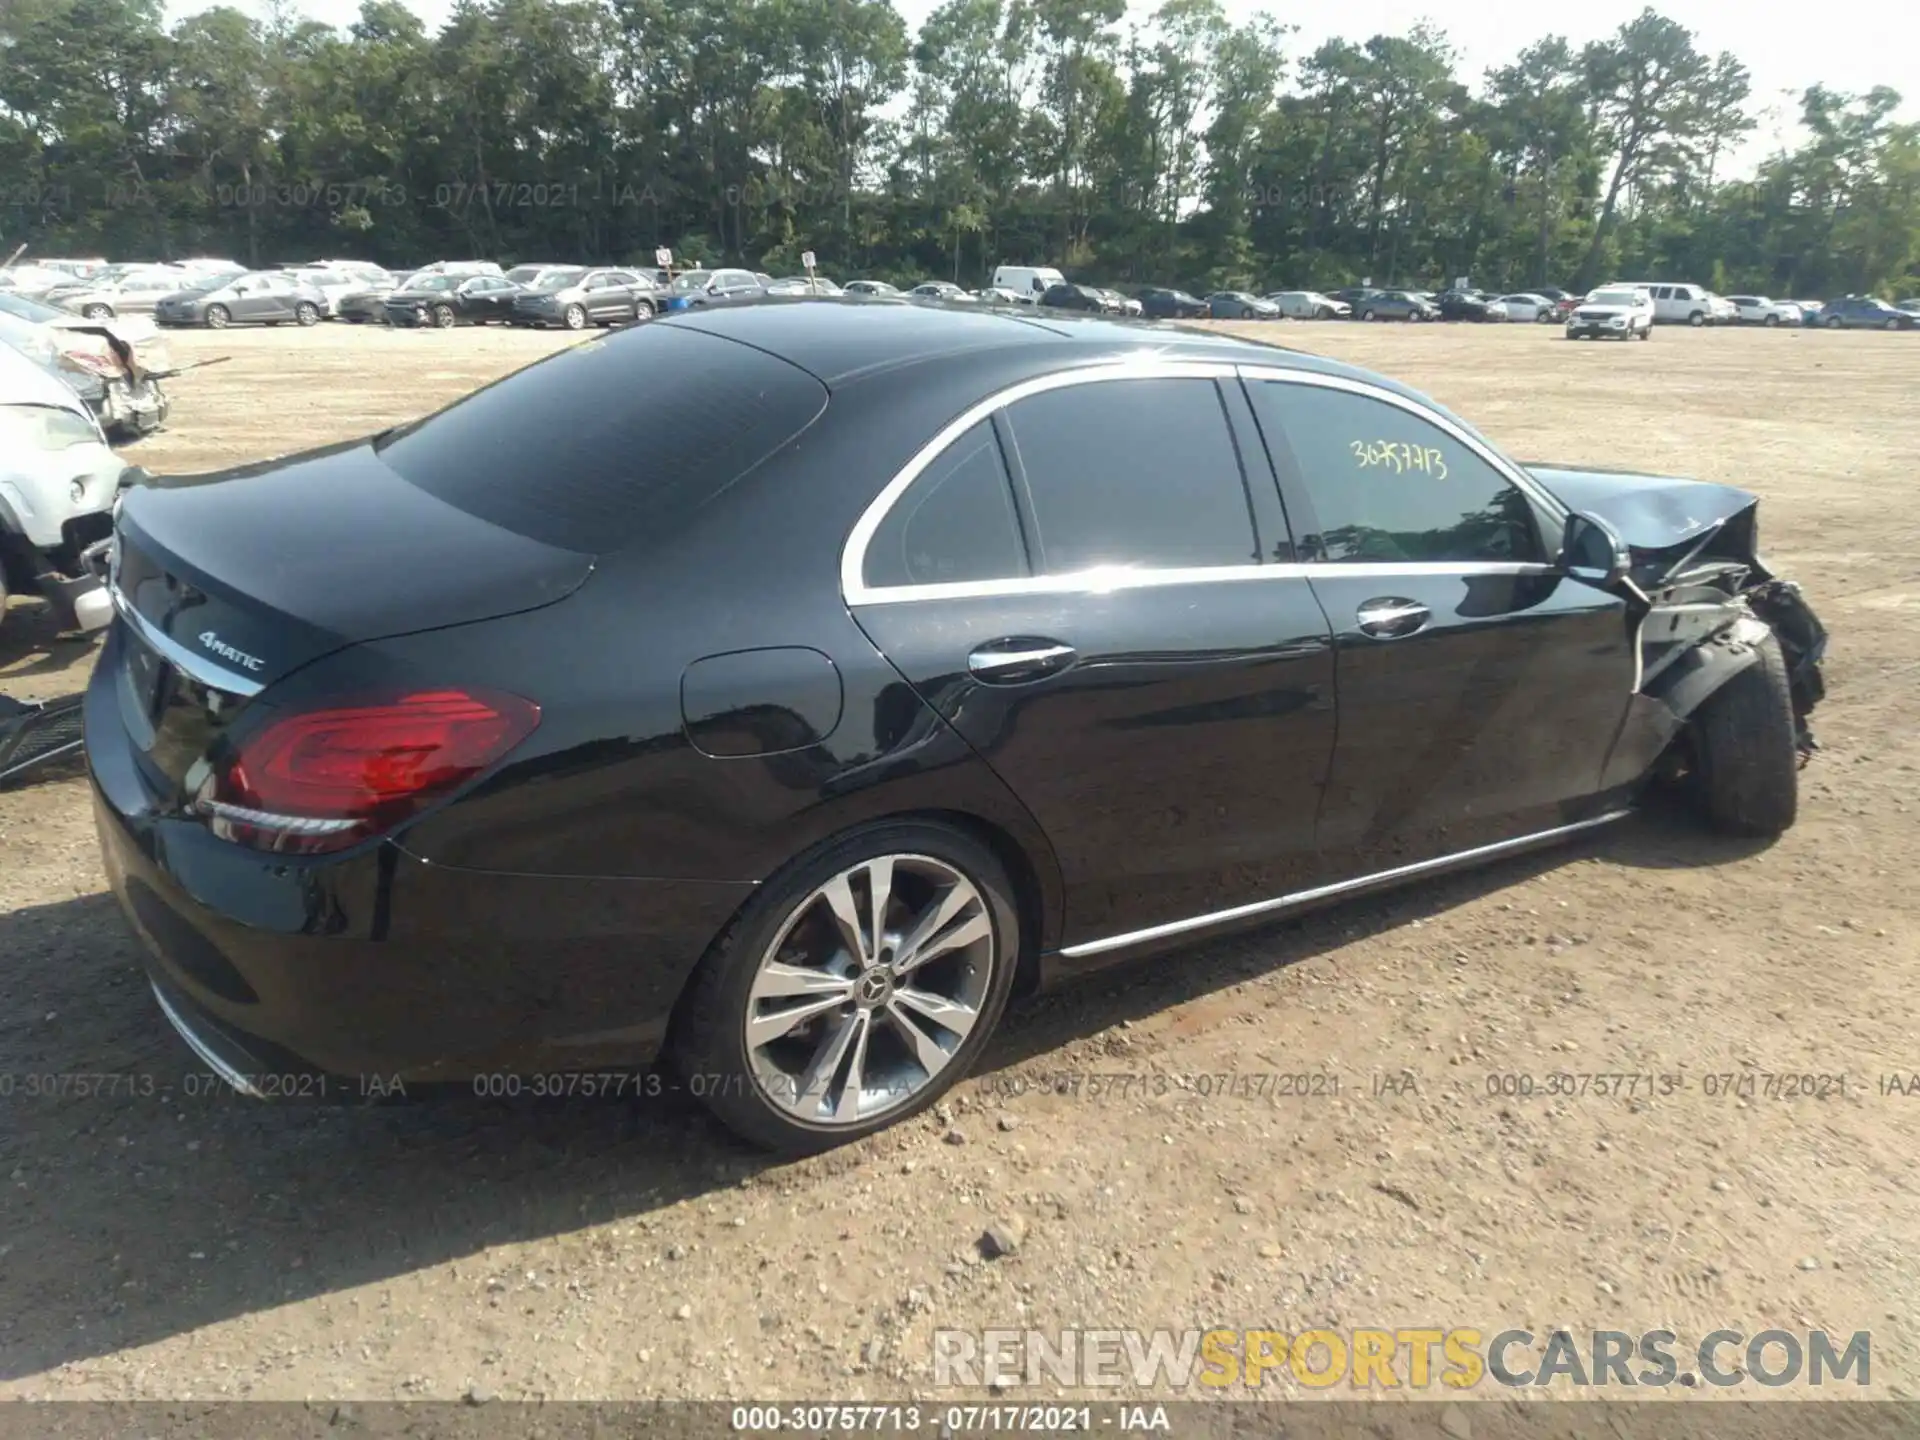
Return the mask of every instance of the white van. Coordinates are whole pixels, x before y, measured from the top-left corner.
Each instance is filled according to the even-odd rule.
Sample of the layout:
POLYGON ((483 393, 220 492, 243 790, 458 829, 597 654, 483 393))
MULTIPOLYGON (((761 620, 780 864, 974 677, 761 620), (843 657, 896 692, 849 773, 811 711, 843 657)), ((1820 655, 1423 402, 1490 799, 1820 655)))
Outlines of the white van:
POLYGON ((1724 318, 1724 307, 1714 304, 1716 297, 1704 287, 1692 284, 1657 284, 1645 282, 1619 282, 1648 290, 1654 302, 1656 320, 1660 323, 1684 323, 1697 326, 1714 324, 1724 318))
POLYGON ((990 288, 1008 290, 1027 299, 1035 300, 1050 287, 1066 283, 1064 275, 1057 268, 1022 266, 998 266, 994 272, 990 288))

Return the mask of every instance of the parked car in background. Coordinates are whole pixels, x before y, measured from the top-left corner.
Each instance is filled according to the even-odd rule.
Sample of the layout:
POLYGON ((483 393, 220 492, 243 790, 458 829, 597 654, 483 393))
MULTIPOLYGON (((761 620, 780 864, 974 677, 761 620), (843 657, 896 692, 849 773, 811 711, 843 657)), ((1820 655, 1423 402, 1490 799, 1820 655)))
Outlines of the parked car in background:
POLYGON ((1804 316, 1800 308, 1792 302, 1776 301, 1766 296, 1738 295, 1727 298, 1735 310, 1735 323, 1776 327, 1782 325, 1800 326, 1803 322, 1804 316))
POLYGON ((232 274, 213 272, 192 277, 155 303, 154 319, 158 326, 224 328, 231 324, 278 324, 290 322, 303 326, 315 325, 323 316, 327 301, 318 289, 285 272, 260 272, 232 274))
POLYGON ((388 323, 397 326, 449 328, 462 324, 519 323, 518 301, 530 295, 550 293, 553 289, 577 280, 586 271, 577 269, 548 271, 545 289, 536 291, 500 275, 431 275, 415 278, 386 296, 385 313, 388 323))
POLYGON ((1210 312, 1207 302, 1183 290, 1160 287, 1146 287, 1137 292, 1143 315, 1149 318, 1171 319, 1188 318, 1206 318, 1210 312))
POLYGON ((353 324, 385 323, 385 301, 389 295, 411 284, 415 276, 410 273, 396 274, 390 283, 366 282, 352 290, 337 296, 334 302, 334 318, 353 324))
POLYGON ((1897 308, 1913 313, 1920 314, 1920 297, 1899 300, 1896 304, 1897 308))
POLYGON ((846 294, 859 296, 878 297, 898 296, 902 293, 898 288, 886 282, 868 279, 858 279, 847 282, 843 287, 846 294))
POLYGON ((390 289, 396 285, 395 277, 381 268, 369 265, 330 264, 295 268, 285 272, 317 291, 322 299, 322 314, 327 318, 337 318, 341 300, 372 287, 384 286, 390 289))
POLYGON ((158 428, 166 419, 169 403, 159 381, 174 368, 164 342, 145 320, 90 321, 23 296, 0 293, 0 337, 45 367, 52 367, 79 394, 110 439, 133 440, 158 428))
POLYGON ((1655 303, 1645 287, 1616 285, 1599 288, 1590 293, 1565 320, 1566 339, 1597 339, 1604 338, 1649 340, 1655 319, 1655 303))
POLYGON ((657 296, 657 308, 668 311, 699 308, 714 303, 749 298, 768 293, 755 273, 736 268, 688 271, 675 278, 672 288, 663 296, 657 296))
POLYGON ((1556 318, 1563 320, 1568 313, 1577 306, 1581 298, 1563 289, 1553 286, 1536 286, 1529 292, 1541 295, 1553 301, 1556 309, 1556 318))
POLYGON ((1351 306, 1345 301, 1323 293, 1307 290, 1269 292, 1264 298, 1279 307, 1284 317, 1298 319, 1351 319, 1351 306))
POLYGON ((1824 307, 1823 302, 1811 299, 1799 298, 1788 301, 1802 311, 1802 326, 1814 326, 1818 324, 1824 307))
POLYGON ((1361 306, 1365 300, 1384 293, 1379 287, 1346 287, 1326 292, 1331 298, 1348 306, 1350 315, 1357 317, 1361 306))
POLYGON ((1617 284, 1626 284, 1647 290, 1654 303, 1656 321, 1660 323, 1683 323, 1698 327, 1719 323, 1724 312, 1714 304, 1715 296, 1703 287, 1691 284, 1627 282, 1613 282, 1617 284))
POLYGON ((508 317, 512 324, 539 328, 551 325, 577 331, 591 326, 632 323, 652 317, 666 307, 667 296, 661 293, 650 277, 626 268, 601 267, 554 279, 539 289, 525 290, 513 297, 508 317))
POLYGON ((577 275, 588 267, 575 263, 550 262, 520 264, 507 269, 502 277, 516 285, 527 288, 538 288, 551 278, 563 274, 577 275))
POLYGON ((114 609, 101 578, 86 564, 85 551, 110 539, 113 526, 113 507, 126 466, 114 452, 85 402, 58 374, 8 344, 0 343, 0 614, 4 613, 8 593, 38 593, 52 605, 59 630, 98 631, 110 622, 114 609))
POLYGON ((1875 297, 1863 296, 1849 296, 1827 302, 1822 310, 1821 324, 1828 329, 1863 328, 1891 330, 1910 330, 1920 327, 1920 313, 1901 309, 1875 297))
POLYGON ((845 293, 842 287, 824 276, 799 275, 777 278, 768 289, 770 294, 822 297, 836 297, 845 293))
POLYGON ((1515 322, 1534 323, 1552 323, 1556 313, 1556 303, 1548 297, 1532 292, 1517 292, 1498 297, 1495 302, 1503 308, 1508 319, 1515 322))
POLYGON ((1476 290, 1450 290, 1441 293, 1434 302, 1442 320, 1478 322, 1505 322, 1509 317, 1506 308, 1495 298, 1476 290))
POLYGON ((173 267, 145 266, 115 266, 83 280, 52 288, 41 299, 89 319, 99 320, 132 314, 151 314, 159 300, 177 291, 184 282, 194 278, 191 272, 173 267))
POLYGON ((1390 290, 1376 291, 1361 302, 1356 312, 1361 321, 1377 321, 1400 320, 1414 322, 1439 320, 1440 312, 1436 304, 1411 292, 1390 290))
POLYGON ((1144 318, 1144 305, 1137 297, 1129 296, 1119 291, 1108 289, 1107 293, 1118 305, 1118 313, 1130 318, 1144 318))
POLYGON ((988 286, 977 293, 977 299, 984 304, 1002 306, 1032 306, 1037 298, 1031 294, 1005 287, 988 286))
POLYGON ((1068 283, 1063 273, 1057 268, 1041 266, 1003 265, 996 267, 990 282, 993 287, 1019 292, 1036 301, 1051 287, 1068 283))
POLYGON ((40 298, 56 287, 73 285, 79 277, 72 273, 44 265, 26 264, 0 268, 0 293, 18 294, 31 298, 40 298))
POLYGON ((1284 318, 1281 308, 1273 302, 1243 291, 1219 291, 1206 296, 1210 318, 1218 320, 1279 320, 1284 318))
POLYGON ((75 278, 86 278, 108 268, 109 263, 103 256, 90 258, 30 256, 24 263, 60 272, 75 278))
POLYGON ((1068 282, 1062 282, 1051 286, 1042 293, 1037 303, 1043 307, 1099 314, 1111 313, 1111 306, 1104 293, 1096 288, 1068 282))
POLYGON ((445 260, 428 263, 417 267, 410 273, 416 276, 423 276, 431 274, 457 276, 485 275, 502 276, 504 272, 498 262, 473 260, 445 260))
POLYGON ((913 298, 946 302, 976 303, 974 296, 956 283, 945 281, 931 281, 915 286, 909 293, 913 298))

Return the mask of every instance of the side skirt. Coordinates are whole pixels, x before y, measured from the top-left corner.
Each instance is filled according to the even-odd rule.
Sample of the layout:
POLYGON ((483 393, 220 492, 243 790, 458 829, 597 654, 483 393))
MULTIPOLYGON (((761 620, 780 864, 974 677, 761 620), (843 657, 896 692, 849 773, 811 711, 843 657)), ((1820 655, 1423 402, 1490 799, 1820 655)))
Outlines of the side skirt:
POLYGON ((1075 961, 1152 944, 1259 917, 1272 916, 1476 864, 1555 843, 1626 817, 1632 810, 1624 807, 1581 821, 1370 874, 1227 909, 1062 948, 1056 953, 1062 960, 1075 961))

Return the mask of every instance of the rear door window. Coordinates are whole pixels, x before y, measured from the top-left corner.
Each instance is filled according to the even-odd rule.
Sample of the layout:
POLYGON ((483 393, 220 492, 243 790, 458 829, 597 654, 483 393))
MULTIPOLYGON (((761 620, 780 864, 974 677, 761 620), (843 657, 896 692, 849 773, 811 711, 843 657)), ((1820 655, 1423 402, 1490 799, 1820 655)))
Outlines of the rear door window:
POLYGON ((805 371, 760 350, 705 333, 663 324, 633 328, 558 352, 375 442, 385 462, 407 481, 463 511, 544 543, 587 554, 616 550, 689 514, 805 429, 826 408, 826 387, 805 371))
POLYGON ((1250 503, 1231 431, 1215 382, 1204 378, 1144 378, 1077 384, 1016 400, 1006 411, 1034 525, 1031 541, 1037 571, 1061 575, 1104 565, 1149 568, 1214 568, 1260 563, 1250 503))

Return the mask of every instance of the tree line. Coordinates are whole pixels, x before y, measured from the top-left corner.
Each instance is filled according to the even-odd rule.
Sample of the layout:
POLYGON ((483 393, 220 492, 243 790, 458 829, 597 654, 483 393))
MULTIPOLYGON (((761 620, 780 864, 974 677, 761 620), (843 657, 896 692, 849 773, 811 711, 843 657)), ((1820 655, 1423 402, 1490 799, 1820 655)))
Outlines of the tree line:
POLYGON ((1462 274, 1495 288, 1660 277, 1791 296, 1920 291, 1920 125, 1897 121, 1901 97, 1889 87, 1854 96, 1814 85, 1800 99, 1806 141, 1732 180, 1727 162, 1755 128, 1748 70, 1652 9, 1586 46, 1549 35, 1474 82, 1438 29, 1295 49, 1292 29, 1265 15, 1232 24, 1217 0, 1165 0, 1144 24, 1128 24, 1123 0, 946 0, 914 35, 888 0, 461 0, 437 34, 396 0, 368 0, 344 31, 277 7, 263 20, 222 6, 165 25, 160 0, 12 0, 0 10, 0 257, 25 242, 32 253, 167 258, 212 253, 259 265, 350 255, 402 266, 439 258, 642 261, 664 244, 684 263, 737 263, 788 274, 811 249, 828 275, 982 283, 996 263, 1051 263, 1096 283, 1171 283, 1202 289, 1443 281, 1462 274))

